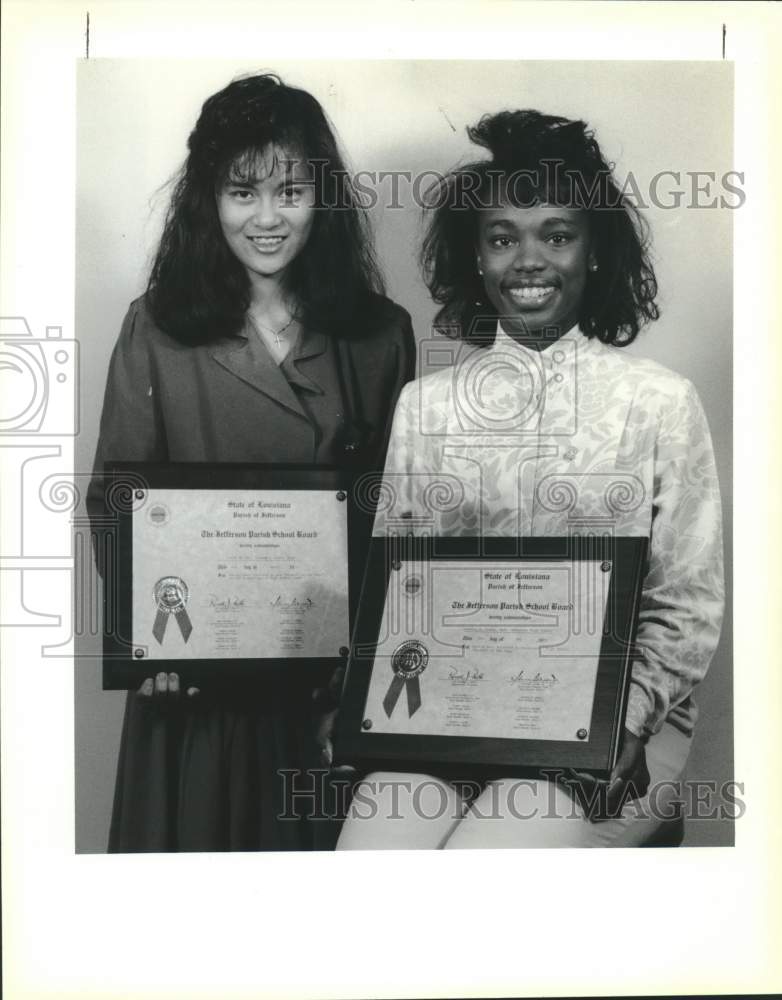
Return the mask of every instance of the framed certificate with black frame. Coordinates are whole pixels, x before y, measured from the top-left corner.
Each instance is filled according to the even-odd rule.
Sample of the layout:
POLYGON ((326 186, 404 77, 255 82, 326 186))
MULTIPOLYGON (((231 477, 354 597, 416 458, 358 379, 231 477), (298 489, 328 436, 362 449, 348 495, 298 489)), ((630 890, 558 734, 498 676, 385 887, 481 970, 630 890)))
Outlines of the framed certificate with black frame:
POLYGON ((535 774, 547 769, 572 768, 607 778, 616 760, 625 714, 647 539, 604 536, 552 538, 404 537, 373 538, 347 671, 335 745, 335 762, 369 768, 434 771, 443 774, 535 774))
POLYGON ((272 666, 291 671, 317 665, 322 669, 346 662, 355 598, 350 582, 362 579, 361 547, 354 537, 364 516, 354 511, 348 474, 334 468, 260 465, 114 463, 106 467, 107 505, 116 515, 116 556, 104 576, 104 689, 134 688, 146 677, 162 671, 179 673, 181 685, 249 681, 272 677, 272 666))

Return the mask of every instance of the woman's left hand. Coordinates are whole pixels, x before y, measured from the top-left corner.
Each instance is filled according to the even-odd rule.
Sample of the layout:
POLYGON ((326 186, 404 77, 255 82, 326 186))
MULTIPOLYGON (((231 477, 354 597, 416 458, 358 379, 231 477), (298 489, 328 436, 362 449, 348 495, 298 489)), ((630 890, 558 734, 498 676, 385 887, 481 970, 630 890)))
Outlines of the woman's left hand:
POLYGON ((650 777, 646 761, 644 740, 625 729, 618 759, 607 782, 595 779, 592 775, 580 772, 573 772, 575 778, 585 787, 586 797, 589 806, 586 810, 586 818, 592 822, 599 822, 619 816, 625 803, 644 797, 648 789, 650 777))
POLYGON ((648 790, 650 777, 646 761, 644 740, 625 728, 619 757, 609 779, 606 797, 606 808, 607 818, 619 813, 624 803, 642 798, 648 790))

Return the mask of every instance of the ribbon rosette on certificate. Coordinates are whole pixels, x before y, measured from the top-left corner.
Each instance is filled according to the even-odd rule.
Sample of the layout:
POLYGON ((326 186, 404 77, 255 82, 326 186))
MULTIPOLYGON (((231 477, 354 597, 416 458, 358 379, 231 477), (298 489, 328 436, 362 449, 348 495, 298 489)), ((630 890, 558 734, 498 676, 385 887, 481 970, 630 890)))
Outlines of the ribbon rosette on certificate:
POLYGON ((397 648, 392 656, 391 665, 394 675, 382 704, 387 716, 390 718, 403 688, 407 691, 408 714, 410 718, 421 706, 421 698, 419 676, 427 666, 429 655, 425 646, 419 640, 408 640, 397 648))
POLYGON ((373 537, 343 691, 334 760, 371 770, 444 767, 443 773, 496 775, 537 773, 542 768, 573 768, 607 778, 615 765, 623 728, 647 540, 633 537, 452 537, 400 535, 373 537))
POLYGON ((154 590, 154 595, 157 606, 157 612, 152 631, 157 643, 162 644, 169 618, 172 614, 178 623, 184 642, 187 642, 192 632, 192 625, 186 607, 188 596, 188 588, 184 581, 178 577, 168 576, 160 579, 156 584, 154 590))
POLYGON ((107 467, 133 499, 117 512, 116 569, 106 595, 103 680, 105 689, 134 689, 149 674, 149 661, 159 662, 161 670, 178 670, 181 686, 265 684, 283 670, 304 670, 330 662, 333 667, 344 662, 351 635, 351 573, 361 573, 349 476, 344 470, 326 467, 195 463, 109 463, 107 467))

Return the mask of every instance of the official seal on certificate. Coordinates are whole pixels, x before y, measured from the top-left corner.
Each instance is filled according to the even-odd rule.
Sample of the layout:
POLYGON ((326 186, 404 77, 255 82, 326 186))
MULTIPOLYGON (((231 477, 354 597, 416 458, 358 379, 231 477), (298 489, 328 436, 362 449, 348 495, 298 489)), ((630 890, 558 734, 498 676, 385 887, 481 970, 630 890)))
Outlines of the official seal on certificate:
POLYGON ((420 640, 408 640, 400 645, 392 654, 391 665, 394 675, 382 704, 386 714, 390 718, 403 688, 407 689, 408 714, 410 718, 421 706, 420 684, 418 679, 430 660, 428 650, 420 640))

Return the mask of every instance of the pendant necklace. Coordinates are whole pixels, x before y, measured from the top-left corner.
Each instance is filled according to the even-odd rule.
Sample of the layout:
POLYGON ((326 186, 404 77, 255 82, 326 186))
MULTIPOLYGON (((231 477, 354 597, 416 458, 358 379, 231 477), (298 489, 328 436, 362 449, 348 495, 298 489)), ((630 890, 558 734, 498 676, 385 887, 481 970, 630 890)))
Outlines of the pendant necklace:
POLYGON ((252 322, 258 327, 270 334, 274 337, 275 346, 279 348, 283 342, 283 335, 293 323, 295 319, 295 316, 291 316, 287 323, 276 331, 257 320, 257 318, 250 316, 252 322))

